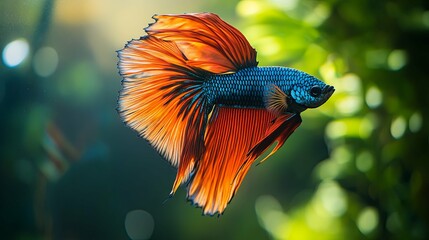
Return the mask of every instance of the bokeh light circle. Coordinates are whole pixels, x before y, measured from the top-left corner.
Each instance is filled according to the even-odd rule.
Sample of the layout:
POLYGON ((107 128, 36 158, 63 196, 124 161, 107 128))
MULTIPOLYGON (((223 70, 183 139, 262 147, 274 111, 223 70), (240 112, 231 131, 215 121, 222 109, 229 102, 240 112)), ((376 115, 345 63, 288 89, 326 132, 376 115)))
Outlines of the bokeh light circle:
POLYGON ((125 228, 128 235, 132 240, 140 240, 149 239, 151 236, 153 232, 154 226, 154 220, 151 214, 143 210, 138 209, 128 212, 125 218, 125 228))
POLYGON ((375 230, 375 229, 378 225, 379 220, 378 213, 375 208, 369 207, 365 207, 360 213, 357 219, 357 225, 360 231, 364 234, 369 234, 375 230))
POLYGON ((28 44, 27 40, 21 38, 13 41, 7 44, 3 50, 2 54, 2 58, 5 65, 12 68, 17 66, 23 62, 28 55, 30 50, 29 44, 28 44))
POLYGON ((33 61, 33 67, 36 74, 42 77, 47 77, 53 74, 55 71, 58 65, 58 56, 57 52, 54 48, 50 47, 42 47, 35 53, 33 61))

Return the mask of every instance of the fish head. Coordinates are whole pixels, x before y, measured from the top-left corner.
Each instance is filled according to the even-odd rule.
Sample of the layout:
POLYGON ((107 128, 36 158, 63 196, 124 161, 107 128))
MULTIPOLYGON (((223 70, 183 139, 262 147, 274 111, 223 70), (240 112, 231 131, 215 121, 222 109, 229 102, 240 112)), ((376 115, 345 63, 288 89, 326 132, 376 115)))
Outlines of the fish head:
POLYGON ((301 112, 308 108, 316 108, 320 106, 326 102, 331 96, 334 93, 335 89, 334 87, 326 84, 315 77, 308 74, 305 74, 302 78, 293 85, 290 91, 290 99, 289 106, 288 110, 292 112, 301 112))

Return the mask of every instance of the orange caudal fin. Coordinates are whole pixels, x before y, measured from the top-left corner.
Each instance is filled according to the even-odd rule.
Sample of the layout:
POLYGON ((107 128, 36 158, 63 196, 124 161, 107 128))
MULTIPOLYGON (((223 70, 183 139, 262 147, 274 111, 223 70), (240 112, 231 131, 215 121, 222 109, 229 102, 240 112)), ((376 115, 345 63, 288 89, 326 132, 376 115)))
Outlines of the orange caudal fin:
POLYGON ((211 215, 218 214, 222 214, 227 205, 237 190, 250 167, 252 163, 258 156, 254 155, 248 157, 247 154, 256 143, 263 138, 274 117, 272 113, 263 109, 241 109, 220 107, 218 110, 216 120, 210 123, 208 126, 205 140, 206 144, 206 150, 201 160, 199 161, 194 174, 188 186, 188 198, 194 204, 203 208, 203 213, 211 215))
POLYGON ((167 41, 148 36, 139 39, 130 41, 123 49, 118 52, 120 73, 123 77, 123 87, 119 99, 119 112, 125 123, 149 141, 151 145, 155 148, 173 165, 179 167, 179 172, 176 180, 175 189, 181 183, 186 181, 193 168, 195 161, 203 151, 203 138, 205 123, 208 113, 205 112, 206 100, 201 90, 205 72, 200 69, 187 65, 186 58, 174 42, 167 41))

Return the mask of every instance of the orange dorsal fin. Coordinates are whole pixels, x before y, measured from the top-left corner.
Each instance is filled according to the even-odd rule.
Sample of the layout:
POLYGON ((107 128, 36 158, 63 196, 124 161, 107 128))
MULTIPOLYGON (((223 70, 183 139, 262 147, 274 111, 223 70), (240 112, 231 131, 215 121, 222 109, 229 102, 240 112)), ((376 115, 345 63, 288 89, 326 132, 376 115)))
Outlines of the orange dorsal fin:
POLYGON ((197 160, 204 150, 203 136, 205 131, 206 114, 204 110, 206 105, 205 99, 201 91, 205 73, 200 69, 187 65, 187 59, 174 42, 167 41, 149 36, 130 41, 122 50, 118 51, 120 73, 123 77, 123 88, 120 93, 119 102, 119 112, 125 123, 140 134, 174 166, 179 167, 176 179, 177 185, 186 182, 197 160))
POLYGON ((221 19, 216 14, 210 13, 196 13, 194 14, 166 15, 156 15, 153 17, 156 21, 145 29, 148 35, 170 41, 174 41, 189 61, 189 65, 203 69, 213 73, 221 73, 234 72, 240 69, 244 68, 257 66, 256 53, 242 33, 221 19))
POLYGON ((188 198, 196 205, 203 208, 203 213, 211 215, 218 214, 222 214, 227 205, 237 190, 252 163, 258 156, 252 156, 250 160, 246 155, 249 151, 257 142, 263 138, 274 117, 272 113, 263 109, 243 109, 222 107, 218 109, 216 119, 208 125, 205 139, 206 149, 195 170, 192 178, 188 186, 188 198), (251 163, 243 166, 245 162, 251 163))

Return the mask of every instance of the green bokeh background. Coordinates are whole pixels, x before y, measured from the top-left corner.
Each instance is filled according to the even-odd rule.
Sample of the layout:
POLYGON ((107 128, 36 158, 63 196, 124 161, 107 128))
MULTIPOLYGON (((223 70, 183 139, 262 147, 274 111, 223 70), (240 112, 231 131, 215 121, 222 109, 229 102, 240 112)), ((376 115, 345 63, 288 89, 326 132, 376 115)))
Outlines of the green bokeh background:
POLYGON ((0 68, 0 214, 0 238, 5 239, 416 239, 429 239, 429 134, 428 123, 429 5, 427 1, 313 0, 176 1, 28 0, 0 1, 0 49, 3 53, 0 68), (303 123, 276 155, 260 166, 252 168, 234 199, 220 218, 201 216, 201 210, 192 207, 185 200, 185 190, 179 190, 173 198, 166 201, 176 171, 147 144, 122 123, 116 111, 117 99, 121 79, 116 70, 116 50, 121 49, 128 40, 140 37, 154 13, 214 12, 243 32, 257 52, 260 66, 274 65, 294 67, 314 75, 336 88, 335 94, 320 108, 303 112, 303 123), (17 39, 28 44, 29 52, 19 66, 10 66, 5 55, 6 46, 17 39))

